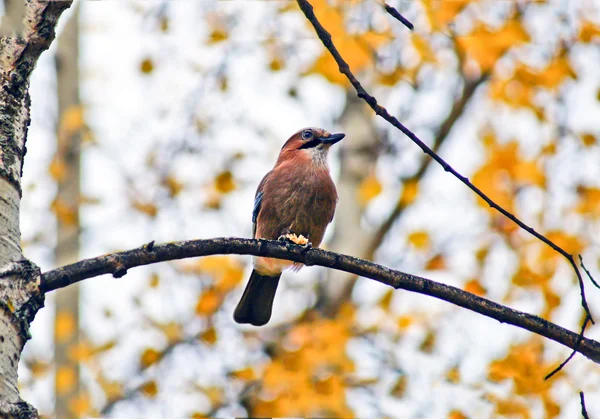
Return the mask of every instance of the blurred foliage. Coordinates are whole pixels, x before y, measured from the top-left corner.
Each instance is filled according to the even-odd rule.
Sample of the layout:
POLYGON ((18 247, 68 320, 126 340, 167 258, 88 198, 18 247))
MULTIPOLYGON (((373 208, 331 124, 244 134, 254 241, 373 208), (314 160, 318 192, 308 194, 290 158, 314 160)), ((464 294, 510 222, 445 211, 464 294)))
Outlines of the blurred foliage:
MULTIPOLYGON (((89 396, 74 402, 78 410, 92 415, 158 411, 158 406, 195 418, 216 416, 399 417, 554 417, 578 410, 578 390, 598 396, 600 369, 578 356, 550 382, 542 378, 570 352, 527 334, 475 318, 464 310, 404 292, 383 291, 374 284, 358 282, 353 295, 332 318, 323 315, 327 304, 313 280, 300 284, 286 272, 271 324, 261 329, 236 327, 230 317, 248 271, 249 257, 215 256, 149 268, 122 315, 128 322, 111 333, 93 334, 72 352, 85 364, 89 396), (165 402, 174 394, 186 403, 165 402), (581 384, 581 374, 596 377, 581 384)), ((600 187, 597 168, 600 89, 589 64, 600 46, 600 9, 591 2, 463 0, 389 1, 416 25, 413 34, 387 15, 379 2, 368 0, 312 0, 316 14, 352 70, 388 109, 428 142, 435 137, 465 83, 487 76, 454 124, 440 154, 494 200, 572 254, 582 254, 594 274, 598 272, 599 254, 595 240, 600 212, 600 187), (596 126, 585 126, 578 117, 585 112, 595 113, 596 126)), ((269 169, 284 138, 275 136, 266 122, 249 120, 260 105, 242 94, 240 70, 258 77, 239 57, 252 50, 251 60, 304 110, 315 106, 305 89, 312 80, 332 94, 349 86, 293 2, 256 2, 260 33, 247 37, 244 4, 186 5, 197 20, 185 35, 206 54, 208 63, 195 59, 187 47, 161 40, 171 37, 183 20, 175 4, 129 3, 138 20, 140 34, 152 36, 153 47, 147 47, 130 63, 143 91, 166 80, 170 81, 155 100, 156 114, 144 114, 123 137, 131 136, 135 156, 124 160, 113 149, 107 172, 124 179, 118 199, 91 191, 87 206, 97 208, 118 200, 122 206, 105 217, 112 222, 123 214, 123 225, 145 231, 148 240, 250 234, 251 200, 260 177, 269 169), (169 109, 168 94, 184 71, 191 72, 201 87, 186 86, 186 106, 169 109), (159 123, 174 113, 180 118, 163 130, 159 123), (156 127, 160 142, 144 126, 156 127), (173 70, 170 60, 188 66, 173 70), (243 201, 247 215, 238 216, 243 201), (238 142, 223 142, 238 135, 238 142)), ((563 257, 521 230, 434 165, 415 178, 417 164, 424 158, 408 140, 384 125, 377 126, 387 141, 377 156, 379 166, 356 189, 356 202, 364 211, 363 224, 376 228, 398 201, 403 210, 385 233, 375 259, 387 266, 432 278, 579 330, 580 310, 576 279, 563 257)), ((22 386, 31 388, 52 370, 50 361, 32 350, 23 360, 32 378, 22 380, 22 386)), ((60 122, 63 131, 82 128, 82 109, 75 109, 60 122)), ((62 178, 61 161, 48 161, 47 172, 54 181, 62 178)), ((66 221, 73 215, 70 208, 53 201, 51 210, 66 221)), ((86 150, 110 150, 96 131, 86 150)), ((59 317, 58 339, 71 331, 68 318, 59 317)), ((101 322, 119 325, 108 305, 101 322)), ((61 385, 70 386, 69 371, 58 371, 61 385)), ((107 241, 103 252, 123 247, 121 242, 107 241)), ((33 234, 24 241, 32 246, 44 236, 33 234)), ((596 297, 588 297, 594 311, 596 297)), ((265 85, 253 79, 248 84, 265 85)))

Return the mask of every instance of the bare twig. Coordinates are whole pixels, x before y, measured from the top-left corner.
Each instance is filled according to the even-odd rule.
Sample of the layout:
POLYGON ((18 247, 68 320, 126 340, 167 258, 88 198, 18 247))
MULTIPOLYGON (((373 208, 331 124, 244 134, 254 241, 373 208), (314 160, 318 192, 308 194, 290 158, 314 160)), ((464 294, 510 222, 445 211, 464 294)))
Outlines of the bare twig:
MULTIPOLYGON (((570 355, 569 355, 565 361, 564 361, 557 367, 548 374, 545 376, 544 380, 547 380, 554 376, 557 373, 562 370, 567 363, 573 358, 576 353, 576 349, 575 347, 574 349, 570 355)), ((579 334, 578 342, 579 342, 580 342, 584 335, 584 333, 590 319, 589 316, 586 316, 579 334)), ((576 348, 579 344, 577 343, 576 348)))
POLYGON ((581 410, 582 417, 585 419, 589 419, 585 403, 585 399, 583 391, 580 391, 579 394, 580 398, 581 410))
POLYGON ((393 17, 398 20, 410 30, 414 30, 414 25, 407 19, 399 13, 396 9, 385 2, 382 2, 382 4, 387 13, 391 15, 393 17))
POLYGON ((357 92, 358 97, 362 98, 373 110, 379 116, 387 121, 403 133, 432 158, 447 172, 449 172, 485 201, 490 207, 495 209, 529 233, 549 246, 567 259, 576 273, 580 287, 581 303, 590 320, 594 324, 585 296, 584 283, 580 272, 575 263, 574 257, 559 246, 523 222, 514 215, 496 203, 464 176, 458 172, 406 127, 383 107, 378 104, 376 98, 369 94, 351 71, 347 63, 336 48, 328 31, 324 28, 315 15, 311 4, 306 0, 296 0, 305 17, 310 21, 323 45, 327 48, 338 65, 339 71, 346 76, 357 92))
POLYGON ((589 271, 585 266, 581 255, 579 255, 580 265, 581 263, 582 268, 585 272, 590 280, 596 288, 600 288, 600 286, 594 279, 589 271))
POLYGON ((214 238, 216 239, 186 241, 141 247, 127 251, 87 259, 44 273, 39 287, 44 292, 55 290, 85 279, 105 274, 122 277, 131 268, 165 261, 218 254, 241 254, 271 257, 299 262, 308 265, 317 265, 339 270, 372 279, 397 289, 402 289, 438 298, 505 323, 520 327, 567 346, 594 361, 600 363, 600 343, 582 336, 534 315, 518 311, 454 287, 417 276, 394 270, 362 259, 314 248, 307 248, 275 241, 235 238, 214 238))

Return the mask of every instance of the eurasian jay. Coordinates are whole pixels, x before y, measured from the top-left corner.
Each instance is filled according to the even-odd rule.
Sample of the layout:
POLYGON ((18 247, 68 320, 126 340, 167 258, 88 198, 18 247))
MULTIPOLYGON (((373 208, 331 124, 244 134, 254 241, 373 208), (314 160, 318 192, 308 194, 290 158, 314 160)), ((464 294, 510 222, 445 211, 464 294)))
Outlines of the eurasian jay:
MULTIPOLYGON (((345 133, 333 134, 318 128, 305 128, 292 135, 283 146, 273 169, 264 176, 257 189, 252 216, 254 238, 289 240, 297 244, 318 247, 322 241, 327 225, 332 221, 338 198, 336 189, 329 173, 327 155, 330 147, 344 138, 345 133)), ((257 326, 265 325, 271 317, 274 298, 282 271, 290 266, 294 270, 298 270, 304 265, 286 260, 262 257, 255 257, 253 270, 248 283, 234 313, 234 320, 238 323, 247 323, 257 326)))

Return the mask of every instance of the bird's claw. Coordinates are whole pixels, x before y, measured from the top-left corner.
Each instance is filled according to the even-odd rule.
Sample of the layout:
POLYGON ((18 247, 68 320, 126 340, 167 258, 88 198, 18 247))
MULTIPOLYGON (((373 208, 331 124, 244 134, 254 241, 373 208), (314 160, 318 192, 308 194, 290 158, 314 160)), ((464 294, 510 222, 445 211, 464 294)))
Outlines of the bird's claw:
POLYGON ((289 243, 291 243, 307 248, 307 249, 312 247, 312 243, 309 242, 308 238, 307 238, 302 235, 297 235, 293 233, 286 233, 288 234, 281 235, 278 239, 279 241, 283 241, 289 243))

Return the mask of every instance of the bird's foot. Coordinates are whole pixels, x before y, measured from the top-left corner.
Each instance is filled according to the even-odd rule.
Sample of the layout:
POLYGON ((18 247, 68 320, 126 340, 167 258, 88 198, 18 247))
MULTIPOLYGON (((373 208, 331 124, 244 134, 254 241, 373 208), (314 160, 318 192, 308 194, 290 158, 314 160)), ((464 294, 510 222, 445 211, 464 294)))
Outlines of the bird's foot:
POLYGON ((288 233, 283 235, 282 235, 277 239, 280 241, 297 244, 297 245, 302 246, 308 249, 312 247, 312 245, 307 238, 300 234, 301 235, 297 235, 294 233, 288 233))

